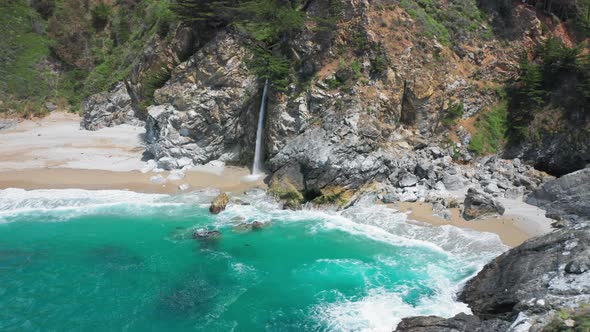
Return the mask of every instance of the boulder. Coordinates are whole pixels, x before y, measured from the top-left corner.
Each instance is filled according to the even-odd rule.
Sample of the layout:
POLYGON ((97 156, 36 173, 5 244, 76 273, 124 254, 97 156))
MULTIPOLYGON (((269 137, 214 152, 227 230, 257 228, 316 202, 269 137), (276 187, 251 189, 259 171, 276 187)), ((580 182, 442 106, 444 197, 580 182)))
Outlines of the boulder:
POLYGON ((150 178, 150 182, 154 184, 165 184, 167 182, 166 178, 165 178, 161 175, 156 175, 151 177, 150 178))
POLYGON ((220 238, 222 234, 220 231, 216 230, 198 230, 193 233, 193 238, 201 240, 212 239, 216 239, 220 238))
POLYGON ((167 176, 167 180, 170 181, 179 181, 185 178, 185 173, 180 170, 174 170, 170 172, 171 173, 167 176))
POLYGON ((502 204, 493 198, 492 196, 474 188, 470 188, 468 191, 464 201, 464 209, 463 214, 464 218, 469 220, 481 217, 486 216, 502 215, 505 210, 502 204))
POLYGON ((209 209, 209 211, 213 214, 218 214, 224 210, 229 202, 230 198, 229 197, 226 193, 221 193, 213 200, 209 209))
POLYGON ((443 177, 442 181, 447 190, 459 190, 465 187, 465 183, 466 183, 465 179, 460 175, 456 174, 452 174, 446 173, 443 177))
POLYGON ((160 168, 166 170, 173 170, 177 168, 178 166, 177 160, 175 158, 169 157, 164 157, 160 159, 159 159, 157 163, 159 169, 160 168))
POLYGON ((403 176, 402 177, 399 181, 398 185, 403 188, 406 187, 410 187, 415 185, 418 183, 419 179, 417 176, 408 173, 403 176))
POLYGON ((551 214, 560 215, 564 218, 570 220, 590 220, 590 168, 586 168, 581 170, 568 174, 544 184, 538 189, 528 196, 527 203, 541 207, 551 214))

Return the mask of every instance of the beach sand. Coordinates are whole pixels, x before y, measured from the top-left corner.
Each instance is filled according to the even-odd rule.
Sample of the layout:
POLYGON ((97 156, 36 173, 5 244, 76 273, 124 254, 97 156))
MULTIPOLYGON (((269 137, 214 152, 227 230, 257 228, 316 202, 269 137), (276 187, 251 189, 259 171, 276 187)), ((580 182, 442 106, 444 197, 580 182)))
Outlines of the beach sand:
POLYGON ((153 173, 144 173, 139 172, 147 163, 142 159, 144 150, 142 136, 145 132, 145 128, 124 125, 93 131, 80 130, 80 117, 75 114, 54 112, 45 118, 20 122, 16 127, 0 132, 0 188, 47 189, 79 188, 92 190, 111 189, 129 190, 151 193, 180 193, 179 185, 188 184, 191 190, 207 188, 215 188, 230 192, 240 192, 254 187, 267 188, 261 178, 252 182, 244 179, 251 172, 246 168, 228 166, 221 168, 196 167, 186 172, 186 177, 178 181, 170 181, 164 184, 154 184, 150 182, 150 177, 160 175, 167 178, 168 172, 153 173))
POLYGON ((460 208, 449 209, 453 215, 449 220, 433 215, 432 204, 428 203, 408 203, 400 202, 388 205, 402 212, 408 213, 408 218, 417 221, 427 223, 434 226, 448 225, 452 225, 457 227, 470 229, 482 232, 488 232, 497 234, 505 245, 514 247, 519 245, 528 239, 545 234, 552 231, 551 224, 552 221, 544 216, 544 211, 517 200, 501 200, 506 208, 506 212, 503 216, 497 217, 488 217, 469 221, 462 218, 460 208))

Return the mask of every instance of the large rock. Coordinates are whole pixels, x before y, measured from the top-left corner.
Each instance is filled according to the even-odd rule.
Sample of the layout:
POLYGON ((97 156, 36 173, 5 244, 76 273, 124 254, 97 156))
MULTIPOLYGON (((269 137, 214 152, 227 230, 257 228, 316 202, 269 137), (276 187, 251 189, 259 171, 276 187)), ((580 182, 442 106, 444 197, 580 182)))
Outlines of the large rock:
POLYGON ((229 202, 230 198, 229 197, 226 193, 221 193, 213 200, 210 206, 209 211, 213 214, 218 214, 224 210, 229 202))
POLYGON ((492 320, 481 320, 475 316, 461 313, 449 319, 433 316, 423 316, 404 318, 397 327, 396 332, 505 332, 508 328, 510 324, 508 322, 496 319, 492 320))
POLYGON ((574 220, 590 220, 590 168, 586 168, 566 175, 544 184, 527 198, 527 203, 539 206, 546 210, 550 214, 559 215, 563 218, 574 220))
POLYGON ((520 312, 541 314, 554 308, 571 307, 590 301, 590 274, 586 266, 590 253, 590 231, 587 227, 578 230, 566 229, 532 239, 505 253, 486 265, 479 274, 468 282, 459 296, 460 301, 468 303, 473 313, 483 319, 496 318, 511 320, 520 312))
POLYGON ((81 127, 88 130, 97 130, 106 127, 110 127, 122 124, 128 124, 138 126, 143 126, 144 122, 138 119, 132 106, 132 99, 124 82, 120 82, 109 91, 96 94, 91 96, 83 102, 83 106, 84 114, 81 123, 81 127))
POLYGON ((491 195, 484 193, 484 192, 474 188, 470 188, 468 191, 464 201, 464 208, 463 215, 465 219, 473 219, 481 217, 488 216, 500 215, 504 214, 505 209, 501 203, 494 199, 491 195))
POLYGON ((175 68, 169 81, 155 92, 155 105, 148 108, 147 133, 147 149, 157 160, 168 157, 177 159, 189 158, 196 164, 204 164, 212 160, 217 160, 238 163, 242 153, 252 153, 253 149, 257 114, 255 105, 258 100, 259 83, 254 74, 250 73, 246 65, 250 56, 244 41, 235 35, 224 32, 220 33, 188 60, 175 68))

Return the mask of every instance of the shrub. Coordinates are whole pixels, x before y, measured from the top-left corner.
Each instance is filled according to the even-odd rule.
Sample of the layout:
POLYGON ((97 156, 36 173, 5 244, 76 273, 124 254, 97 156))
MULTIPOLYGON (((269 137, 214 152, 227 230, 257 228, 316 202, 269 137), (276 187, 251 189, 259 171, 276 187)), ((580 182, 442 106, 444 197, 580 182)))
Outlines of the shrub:
POLYGON ((445 115, 441 121, 442 125, 448 128, 453 126, 456 125, 457 120, 461 118, 463 116, 464 110, 464 106, 462 102, 458 102, 460 103, 454 103, 450 105, 445 115))
POLYGON ((477 130, 470 142, 468 149, 477 155, 483 155, 497 152, 501 147, 505 140, 507 128, 507 105, 506 101, 502 101, 491 109, 491 110, 482 114, 477 118, 475 126, 477 130))

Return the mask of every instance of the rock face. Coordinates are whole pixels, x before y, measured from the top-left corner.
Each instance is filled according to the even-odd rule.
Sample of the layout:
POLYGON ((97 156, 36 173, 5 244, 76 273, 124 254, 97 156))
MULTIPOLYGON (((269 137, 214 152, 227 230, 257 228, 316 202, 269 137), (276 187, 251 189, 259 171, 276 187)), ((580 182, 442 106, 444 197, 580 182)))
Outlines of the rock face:
POLYGON ((222 193, 219 195, 213 200, 209 209, 212 214, 218 214, 224 210, 229 202, 230 198, 229 197, 226 193, 222 193))
POLYGON ((464 203, 464 207, 463 216, 467 219, 473 219, 485 216, 502 215, 505 210, 501 203, 495 200, 492 196, 474 188, 470 188, 467 193, 464 203))
POLYGON ((248 143, 248 137, 256 134, 247 132, 245 128, 256 128, 247 124, 257 120, 257 112, 254 106, 257 102, 258 82, 245 66, 249 55, 243 43, 238 37, 225 33, 218 33, 216 37, 185 62, 176 67, 171 78, 164 87, 155 92, 155 105, 148 108, 147 133, 147 150, 158 160, 165 158, 190 158, 194 164, 203 164, 216 159, 234 163, 240 160, 243 146, 254 146, 248 143))
POLYGON ((459 296, 460 301, 468 303, 474 314, 484 319, 497 318, 513 320, 520 311, 535 314, 541 314, 555 308, 566 307, 574 307, 581 303, 587 303, 590 299, 590 273, 587 266, 590 253, 590 229, 586 227, 579 229, 565 229, 530 240, 500 256, 486 266, 476 277, 469 281, 459 296))
POLYGON ((484 321, 475 316, 461 313, 451 318, 447 319, 434 316, 425 316, 405 318, 401 321, 397 327, 396 332, 505 332, 510 325, 508 322, 500 320, 488 320, 484 321))
POLYGON ((586 168, 563 176, 555 180, 546 183, 528 197, 527 203, 539 206, 546 210, 548 214, 559 215, 564 218, 575 221, 582 220, 590 220, 590 168, 586 168))
POLYGON ((81 123, 81 127, 88 130, 97 130, 106 127, 110 127, 125 123, 138 126, 142 126, 145 124, 135 116, 135 112, 132 106, 132 100, 124 83, 120 82, 108 92, 101 93, 93 95, 86 100, 83 105, 84 115, 81 123))

